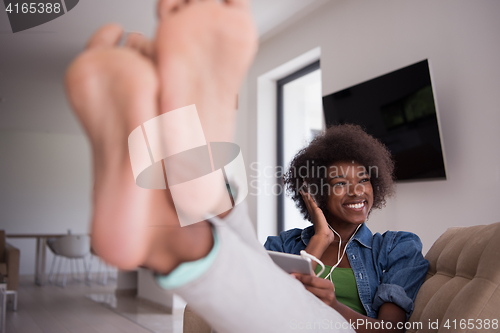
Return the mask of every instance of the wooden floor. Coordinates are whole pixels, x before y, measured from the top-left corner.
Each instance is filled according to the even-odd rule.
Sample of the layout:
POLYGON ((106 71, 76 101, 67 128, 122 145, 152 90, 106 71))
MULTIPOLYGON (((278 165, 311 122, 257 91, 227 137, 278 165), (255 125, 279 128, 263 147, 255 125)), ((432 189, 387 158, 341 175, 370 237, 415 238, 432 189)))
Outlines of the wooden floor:
POLYGON ((18 308, 16 313, 9 308, 6 318, 6 333, 13 333, 146 333, 150 332, 161 333, 182 333, 182 309, 176 309, 172 316, 157 308, 151 306, 131 297, 127 297, 116 299, 113 292, 114 287, 111 281, 106 287, 96 284, 89 286, 75 282, 71 282, 64 288, 52 285, 48 285, 41 287, 34 285, 33 279, 21 278, 18 294, 18 308))

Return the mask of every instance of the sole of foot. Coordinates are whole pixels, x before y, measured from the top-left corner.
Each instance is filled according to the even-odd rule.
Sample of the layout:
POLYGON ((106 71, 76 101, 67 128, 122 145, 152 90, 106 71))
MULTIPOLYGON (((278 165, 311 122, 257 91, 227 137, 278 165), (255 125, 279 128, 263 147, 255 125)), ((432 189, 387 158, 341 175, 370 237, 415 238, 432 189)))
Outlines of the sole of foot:
POLYGON ((90 140, 93 154, 93 170, 94 176, 92 230, 92 245, 98 254, 106 261, 122 269, 133 269, 141 265, 149 267, 161 272, 167 272, 182 261, 195 259, 207 253, 211 245, 210 226, 198 225, 194 228, 181 228, 168 191, 142 189, 135 184, 128 153, 128 144, 127 137, 132 130, 146 121, 158 115, 158 96, 159 86, 156 71, 151 61, 130 48, 116 48, 114 42, 118 38, 112 38, 113 33, 119 33, 115 26, 101 28, 92 39, 88 49, 72 63, 67 72, 66 81, 67 95, 76 114, 83 126, 90 140), (178 245, 180 241, 193 248, 190 252, 181 250, 185 247, 178 245), (203 237, 206 242, 199 242, 199 237, 203 237))

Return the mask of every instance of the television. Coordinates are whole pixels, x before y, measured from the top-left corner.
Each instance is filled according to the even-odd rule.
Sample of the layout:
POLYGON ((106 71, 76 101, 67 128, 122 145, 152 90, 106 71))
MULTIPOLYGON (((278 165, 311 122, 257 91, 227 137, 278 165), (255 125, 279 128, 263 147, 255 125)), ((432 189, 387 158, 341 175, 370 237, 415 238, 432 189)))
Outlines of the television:
POLYGON ((395 161, 395 177, 397 181, 406 181, 432 179, 446 179, 446 173, 438 121, 437 112, 428 60, 422 61, 350 87, 323 97, 323 106, 326 126, 349 123, 361 125, 365 131, 383 142, 389 149, 395 161))

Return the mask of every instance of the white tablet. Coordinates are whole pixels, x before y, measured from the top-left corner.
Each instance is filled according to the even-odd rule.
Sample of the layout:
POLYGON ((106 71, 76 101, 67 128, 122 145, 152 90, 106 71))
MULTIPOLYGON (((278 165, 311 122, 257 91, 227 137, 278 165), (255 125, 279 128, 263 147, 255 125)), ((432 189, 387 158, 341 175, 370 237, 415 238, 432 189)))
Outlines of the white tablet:
POLYGON ((267 251, 270 256, 274 262, 286 272, 289 273, 297 273, 310 275, 314 275, 310 258, 304 258, 299 255, 290 254, 286 253, 271 251, 267 251))

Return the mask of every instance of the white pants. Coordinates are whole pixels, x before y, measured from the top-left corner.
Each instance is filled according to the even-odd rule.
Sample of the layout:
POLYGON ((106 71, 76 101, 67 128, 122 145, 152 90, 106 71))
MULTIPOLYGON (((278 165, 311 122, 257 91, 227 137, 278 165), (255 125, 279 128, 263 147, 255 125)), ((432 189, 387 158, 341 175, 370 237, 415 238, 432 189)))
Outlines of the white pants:
POLYGON ((354 332, 342 316, 335 310, 325 304, 314 295, 305 289, 302 283, 290 276, 275 265, 257 239, 247 212, 246 202, 234 207, 232 212, 223 220, 216 218, 211 219, 219 240, 219 250, 216 258, 209 269, 199 278, 172 291, 186 300, 192 309, 196 312, 219 333, 243 333, 316 332, 320 331, 337 332, 354 332))

